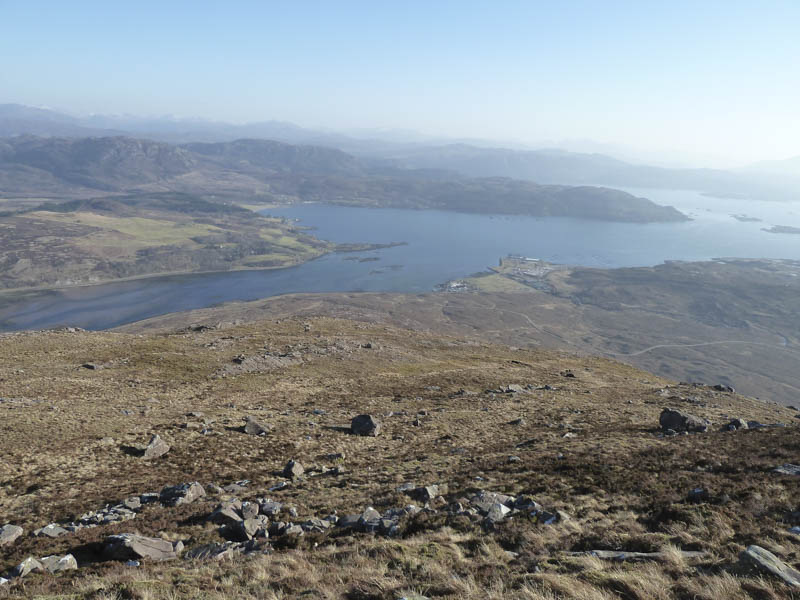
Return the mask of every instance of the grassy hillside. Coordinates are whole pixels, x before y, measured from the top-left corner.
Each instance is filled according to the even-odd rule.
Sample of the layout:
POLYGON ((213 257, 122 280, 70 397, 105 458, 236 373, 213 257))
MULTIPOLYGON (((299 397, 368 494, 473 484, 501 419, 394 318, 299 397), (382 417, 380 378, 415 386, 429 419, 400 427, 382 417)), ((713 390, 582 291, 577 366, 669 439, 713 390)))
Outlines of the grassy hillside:
POLYGON ((511 261, 491 272, 463 280, 462 293, 406 294, 317 294, 284 296, 158 317, 123 328, 131 332, 182 326, 192 323, 302 315, 309 316, 329 315, 464 336, 479 340, 532 348, 552 348, 618 359, 671 379, 707 383, 725 383, 749 395, 798 406, 800 379, 796 366, 800 357, 800 293, 800 264, 791 260, 732 260, 674 264, 626 269, 594 269, 528 264, 520 266, 511 261))
POLYGON ((0 597, 96 599, 257 598, 466 598, 589 599, 790 598, 789 588, 777 579, 753 575, 738 564, 739 552, 756 543, 797 567, 800 541, 789 532, 800 480, 771 470, 795 459, 798 441, 796 411, 701 386, 680 386, 611 360, 499 346, 347 320, 320 318, 212 325, 159 334, 94 333, 63 331, 3 335, 0 347, 0 452, 0 522, 21 525, 27 533, 0 551, 0 572, 31 556, 74 554, 81 568, 54 575, 31 574, 0 586, 0 597), (176 559, 130 566, 103 557, 103 541, 111 534, 134 532, 185 544, 185 554, 204 544, 224 542, 217 526, 206 519, 220 501, 234 497, 244 500, 271 498, 284 506, 271 520, 303 524, 295 533, 276 534, 222 560, 176 559), (196 479, 208 495, 174 508, 148 503, 131 520, 83 529, 52 539, 27 534, 51 522, 63 523, 132 496, 196 479), (441 486, 422 512, 401 517, 389 536, 337 526, 316 534, 312 519, 422 504, 400 486, 441 486), (541 505, 539 512, 517 512, 493 522, 468 507, 480 490, 530 497, 541 505), (668 405, 714 421, 707 433, 663 437, 658 429, 659 413, 668 405), (383 425, 377 438, 349 434, 352 416, 372 413, 383 425), (642 562, 606 559, 584 553, 596 550, 657 552, 642 562), (172 447, 164 456, 146 461, 138 452, 155 432, 172 447), (785 427, 718 432, 733 417, 785 427), (265 436, 248 435, 241 429, 249 415, 267 428, 265 436), (304 465, 305 473, 292 479, 281 473, 290 458, 304 465), (707 493, 688 498, 699 487, 707 493))

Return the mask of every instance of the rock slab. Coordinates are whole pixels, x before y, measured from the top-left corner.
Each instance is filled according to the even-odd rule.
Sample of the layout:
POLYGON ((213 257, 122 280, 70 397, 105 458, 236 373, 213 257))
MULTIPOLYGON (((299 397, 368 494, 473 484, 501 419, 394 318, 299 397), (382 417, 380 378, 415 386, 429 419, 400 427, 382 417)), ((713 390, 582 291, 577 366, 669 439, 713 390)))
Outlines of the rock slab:
POLYGON ((744 551, 740 555, 739 559, 742 566, 752 569, 762 573, 774 576, 782 580, 789 586, 800 588, 800 573, 782 561, 772 553, 762 547, 755 545, 751 545, 744 551))

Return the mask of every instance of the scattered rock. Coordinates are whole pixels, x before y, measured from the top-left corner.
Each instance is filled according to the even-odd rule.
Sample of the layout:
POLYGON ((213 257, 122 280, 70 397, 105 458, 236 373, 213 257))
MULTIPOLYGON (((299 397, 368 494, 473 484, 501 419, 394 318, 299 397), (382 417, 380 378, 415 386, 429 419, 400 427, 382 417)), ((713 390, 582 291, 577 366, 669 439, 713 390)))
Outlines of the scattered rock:
POLYGON ((676 409, 664 408, 661 413, 659 421, 663 431, 671 430, 678 432, 705 432, 708 428, 709 422, 704 419, 676 409))
POLYGON ((247 416, 245 424, 243 428, 244 433, 250 435, 259 436, 263 436, 268 433, 269 429, 258 422, 255 418, 251 416, 247 416))
POLYGON ((517 426, 526 424, 526 422, 524 418, 520 417, 509 422, 508 424, 517 426))
POLYGON ((24 532, 23 528, 12 524, 8 524, 0 528, 0 547, 11 544, 21 536, 22 536, 24 532))
POLYGON ((731 386, 726 385, 722 384, 717 384, 711 387, 715 390, 718 391, 728 393, 735 393, 735 389, 731 386))
POLYGON ((162 504, 172 507, 193 502, 195 500, 206 495, 205 490, 201 484, 197 482, 190 482, 172 486, 166 486, 160 493, 159 498, 162 504))
POLYGON ((131 533, 113 535, 106 538, 103 553, 108 559, 124 561, 129 560, 147 559, 158 561, 173 559, 177 557, 174 547, 170 542, 162 539, 146 537, 131 533))
POLYGON ((292 479, 296 479, 300 477, 304 474, 305 470, 303 466, 298 462, 292 459, 288 461, 283 470, 283 476, 292 479))
POLYGON ((779 578, 792 587, 800 587, 800 572, 787 565, 773 554, 767 550, 757 545, 751 545, 744 551, 739 556, 740 565, 750 570, 754 570, 764 574, 769 574, 779 578))
POLYGON ((370 436, 374 437, 378 436, 381 430, 381 425, 375 418, 367 414, 362 414, 353 418, 351 422, 351 432, 356 435, 363 436, 370 436))
POLYGON ((148 444, 144 450, 143 457, 145 459, 153 459, 164 455, 170 450, 170 446, 156 434, 151 437, 151 438, 148 444))

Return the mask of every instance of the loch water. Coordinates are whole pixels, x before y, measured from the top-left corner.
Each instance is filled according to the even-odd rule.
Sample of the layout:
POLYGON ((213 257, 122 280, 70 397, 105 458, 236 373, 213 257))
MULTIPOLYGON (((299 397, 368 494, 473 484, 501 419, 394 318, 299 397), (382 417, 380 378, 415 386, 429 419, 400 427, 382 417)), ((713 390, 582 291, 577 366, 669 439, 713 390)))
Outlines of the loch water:
POLYGON ((800 259, 800 235, 768 233, 762 229, 775 225, 800 226, 800 203, 772 202, 714 198, 691 191, 627 189, 632 193, 677 208, 692 218, 689 222, 660 224, 636 224, 565 218, 546 218, 395 209, 377 209, 305 204, 264 211, 269 214, 298 220, 298 225, 312 228, 315 236, 340 243, 376 243, 405 242, 405 245, 364 252, 331 254, 295 267, 273 270, 161 276, 142 279, 21 294, 0 294, 0 331, 47 328, 67 325, 93 329, 105 329, 162 314, 210 306, 229 301, 258 299, 280 294, 310 292, 377 291, 418 293, 432 291, 437 284, 482 271, 508 254, 517 254, 557 263, 604 268, 657 265, 667 260, 695 261, 721 257, 800 259), (746 215, 763 221, 741 221, 732 215, 746 215))

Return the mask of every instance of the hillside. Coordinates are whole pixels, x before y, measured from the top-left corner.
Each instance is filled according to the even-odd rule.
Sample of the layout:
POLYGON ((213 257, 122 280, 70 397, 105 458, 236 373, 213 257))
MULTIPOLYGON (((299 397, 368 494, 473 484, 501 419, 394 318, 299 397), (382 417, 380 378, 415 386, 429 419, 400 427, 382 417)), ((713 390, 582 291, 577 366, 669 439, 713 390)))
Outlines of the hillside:
POLYGON ((174 192, 253 203, 322 202, 362 206, 428 208, 474 212, 583 217, 593 219, 638 222, 667 222, 687 220, 686 216, 671 207, 664 207, 622 191, 605 188, 539 185, 531 182, 502 178, 472 178, 441 171, 399 169, 365 163, 341 151, 311 146, 298 146, 263 140, 252 140, 179 146, 125 137, 87 138, 47 138, 21 137, 0 140, 0 189, 4 198, 87 198, 120 194, 144 194, 174 192))
POLYGON ((545 184, 555 183, 573 185, 589 184, 625 187, 696 190, 723 197, 747 197, 757 200, 795 200, 800 187, 797 178, 776 179, 774 170, 784 166, 734 170, 700 168, 667 168, 631 163, 600 154, 585 154, 553 149, 525 150, 480 147, 466 144, 393 149, 380 152, 380 156, 403 168, 433 168, 446 169, 477 177, 501 176, 534 181, 545 184))
POLYGON ((282 296, 251 302, 233 303, 206 309, 157 317, 121 328, 129 332, 167 330, 197 322, 207 323, 291 316, 333 316, 393 325, 530 348, 552 348, 617 359, 674 380, 725 383, 746 394, 790 405, 798 405, 800 378, 797 369, 800 344, 800 265, 795 261, 740 259, 691 263, 673 262, 653 267, 597 269, 520 262, 505 258, 500 267, 460 282, 457 293, 403 294, 309 294, 282 296))
POLYGON ((355 132, 350 134, 304 128, 291 123, 271 121, 235 125, 228 123, 198 119, 150 118, 99 115, 76 117, 54 111, 13 104, 0 104, 0 137, 31 135, 47 137, 101 137, 125 135, 176 144, 225 143, 243 139, 274 140, 288 144, 336 149, 352 154, 369 163, 404 169, 448 170, 469 177, 503 177, 533 181, 542 184, 578 185, 599 185, 626 187, 699 190, 714 195, 751 198, 757 200, 795 200, 800 190, 796 158, 783 161, 764 161, 742 169, 666 168, 622 160, 600 153, 572 152, 556 148, 528 149, 502 146, 486 140, 450 140, 422 135, 382 131, 355 132))
POLYGON ((799 538, 786 530, 796 521, 799 478, 773 470, 797 459, 797 412, 704 386, 677 385, 613 361, 501 346, 345 320, 322 318, 220 324, 158 334, 91 333, 69 330, 4 335, 0 347, 0 414, 0 523, 23 527, 22 535, 0 546, 0 573, 32 556, 61 571, 55 575, 34 572, 0 584, 0 597, 126 598, 140 600, 191 598, 402 598, 648 599, 790 598, 791 587, 739 556, 755 544, 797 568, 799 538), (678 408, 713 422, 704 433, 664 436, 658 426, 663 407, 678 408), (376 437, 351 434, 351 418, 363 413, 372 414, 382 425, 376 437), (135 533, 152 539, 146 546, 123 547, 132 537, 110 537, 135 533), (720 431, 734 417, 750 422, 748 429, 720 431), (170 447, 154 444, 142 455, 153 433, 170 447), (175 485, 195 481, 200 485, 169 489, 175 485))
POLYGON ((152 194, 147 196, 123 196, 42 204, 0 217, 0 229, 3 233, 3 243, 0 247, 0 289, 59 287, 90 284, 119 279, 175 273, 286 267, 301 263, 335 249, 335 245, 314 238, 280 219, 268 218, 239 207, 212 202, 185 194, 152 194))

